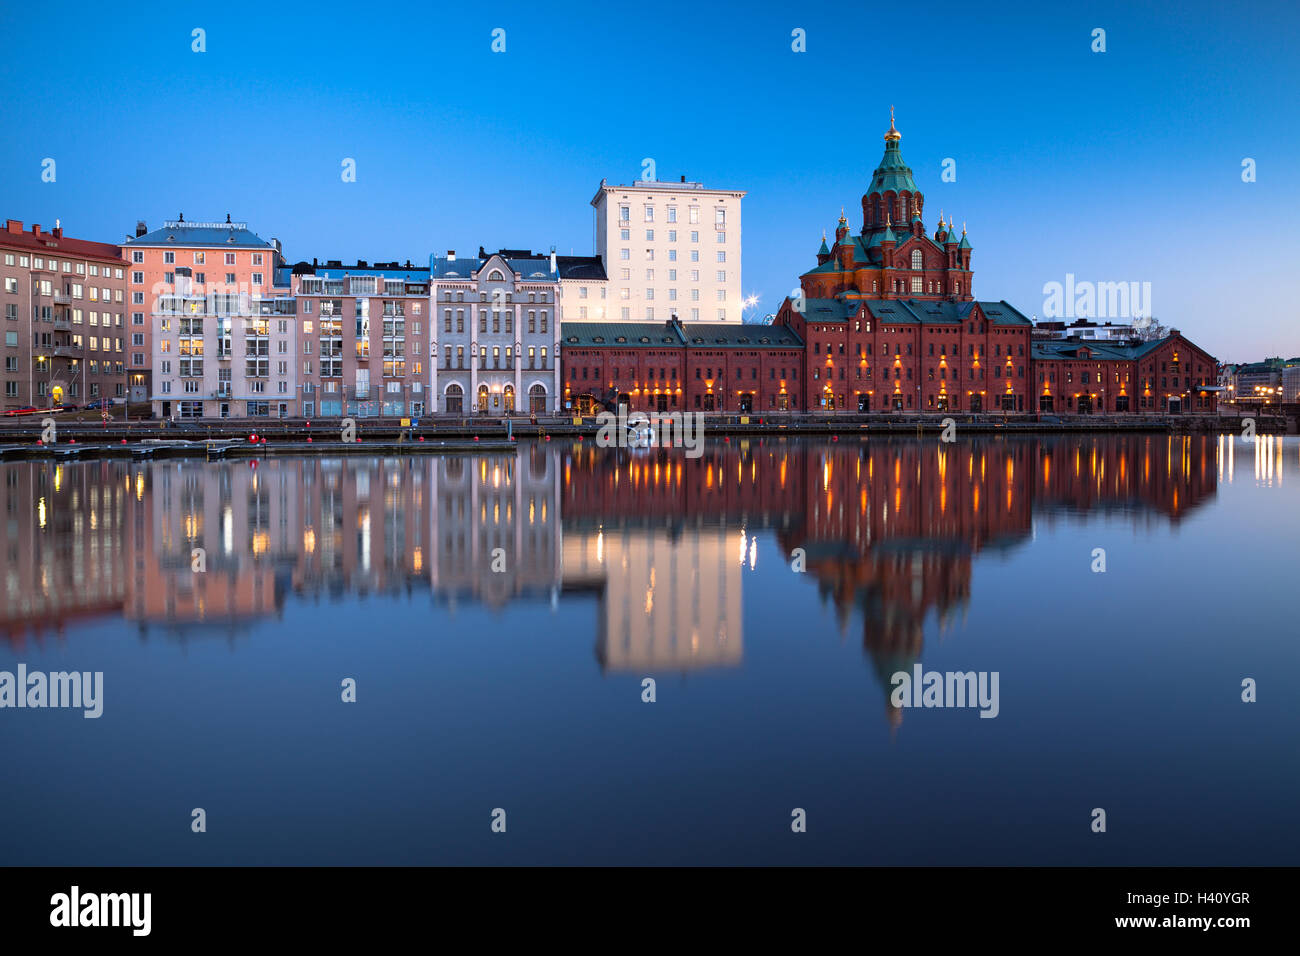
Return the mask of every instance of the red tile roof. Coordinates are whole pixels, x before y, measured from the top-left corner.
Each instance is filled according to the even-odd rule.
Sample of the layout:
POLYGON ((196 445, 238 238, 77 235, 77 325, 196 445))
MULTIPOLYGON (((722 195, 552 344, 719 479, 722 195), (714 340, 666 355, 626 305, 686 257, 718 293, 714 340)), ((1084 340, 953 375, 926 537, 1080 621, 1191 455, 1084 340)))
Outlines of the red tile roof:
POLYGON ((40 225, 34 225, 30 231, 24 231, 22 221, 6 220, 5 228, 0 231, 0 248, 24 250, 34 253, 53 254, 123 262, 121 248, 113 244, 64 237, 61 227, 50 232, 40 231, 40 225))

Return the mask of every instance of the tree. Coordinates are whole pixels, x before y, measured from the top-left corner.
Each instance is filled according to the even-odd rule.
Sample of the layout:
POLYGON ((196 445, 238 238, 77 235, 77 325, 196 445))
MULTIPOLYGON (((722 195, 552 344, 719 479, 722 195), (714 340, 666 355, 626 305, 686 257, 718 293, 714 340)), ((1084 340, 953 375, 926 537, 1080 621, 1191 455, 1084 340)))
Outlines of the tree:
POLYGON ((1138 317, 1132 323, 1134 337, 1143 342, 1149 342, 1161 340, 1169 334, 1169 329, 1152 317, 1138 317))

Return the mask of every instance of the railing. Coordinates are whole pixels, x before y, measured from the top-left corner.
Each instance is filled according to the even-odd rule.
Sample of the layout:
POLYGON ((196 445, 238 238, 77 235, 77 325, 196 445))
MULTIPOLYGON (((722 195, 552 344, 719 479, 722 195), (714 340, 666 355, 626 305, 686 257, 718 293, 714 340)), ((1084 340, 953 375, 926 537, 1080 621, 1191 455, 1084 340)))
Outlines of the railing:
POLYGON ((53 356, 65 358, 78 359, 83 356, 83 348, 69 345, 57 345, 52 347, 53 356))
POLYGON ((347 396, 352 399, 357 400, 367 400, 372 397, 370 388, 353 388, 347 391, 347 396))
POLYGON ((64 293, 59 293, 57 292, 53 294, 53 299, 56 305, 70 305, 73 303, 73 299, 71 295, 64 293))

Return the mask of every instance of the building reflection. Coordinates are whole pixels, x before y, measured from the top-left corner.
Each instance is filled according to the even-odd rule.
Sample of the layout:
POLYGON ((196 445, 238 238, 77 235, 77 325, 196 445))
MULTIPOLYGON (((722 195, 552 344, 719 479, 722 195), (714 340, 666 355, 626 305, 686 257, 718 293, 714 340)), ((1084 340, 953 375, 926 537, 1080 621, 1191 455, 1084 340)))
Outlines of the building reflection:
POLYGON ((67 466, 44 462, 16 462, 2 465, 5 527, 0 566, 4 584, 0 597, 0 625, 11 647, 21 650, 30 638, 42 644, 52 635, 60 640, 69 624, 106 615, 120 615, 123 606, 126 572, 122 558, 125 541, 124 521, 129 484, 129 466, 117 460, 67 466))
MULTIPOLYGON (((7 522, 0 617, 12 644, 64 629, 69 621, 111 614, 178 638, 243 634, 252 622, 292 616, 292 600, 338 600, 375 594, 422 596, 452 612, 466 603, 501 611, 523 602, 590 602, 595 656, 604 671, 650 673, 739 666, 743 661, 745 577, 754 579, 759 543, 775 544, 834 614, 843 635, 860 626, 864 650, 887 701, 890 675, 921 659, 928 620, 941 632, 961 622, 971 599, 972 565, 980 554, 1020 547, 1033 538, 1037 522, 1094 511, 1129 516, 1134 523, 1178 522, 1213 496, 1225 470, 1231 480, 1233 441, 1210 436, 1117 435, 946 443, 897 440, 814 442, 777 440, 712 442, 698 460, 670 450, 633 451, 595 448, 591 443, 525 443, 505 454, 202 461, 19 463, 2 466, 7 522)), ((1282 481, 1281 441, 1254 451, 1258 480, 1282 481)))

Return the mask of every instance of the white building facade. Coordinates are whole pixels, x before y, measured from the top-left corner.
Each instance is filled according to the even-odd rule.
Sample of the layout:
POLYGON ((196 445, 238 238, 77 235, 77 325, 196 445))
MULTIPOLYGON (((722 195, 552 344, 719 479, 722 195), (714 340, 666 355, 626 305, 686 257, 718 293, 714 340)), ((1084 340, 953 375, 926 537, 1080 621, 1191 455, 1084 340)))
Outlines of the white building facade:
POLYGON ((674 315, 683 322, 741 322, 744 304, 741 269, 741 203, 744 191, 710 189, 684 178, 679 182, 644 181, 615 187, 603 180, 594 197, 596 252, 604 264, 608 280, 608 299, 603 316, 587 315, 587 320, 667 322, 674 315))
POLYGON ((553 413, 559 409, 560 386, 559 367, 560 322, 559 317, 560 269, 555 254, 545 257, 520 250, 505 250, 480 257, 457 258, 454 251, 430 260, 430 314, 429 363, 432 375, 428 411, 436 414, 497 416, 553 413))

